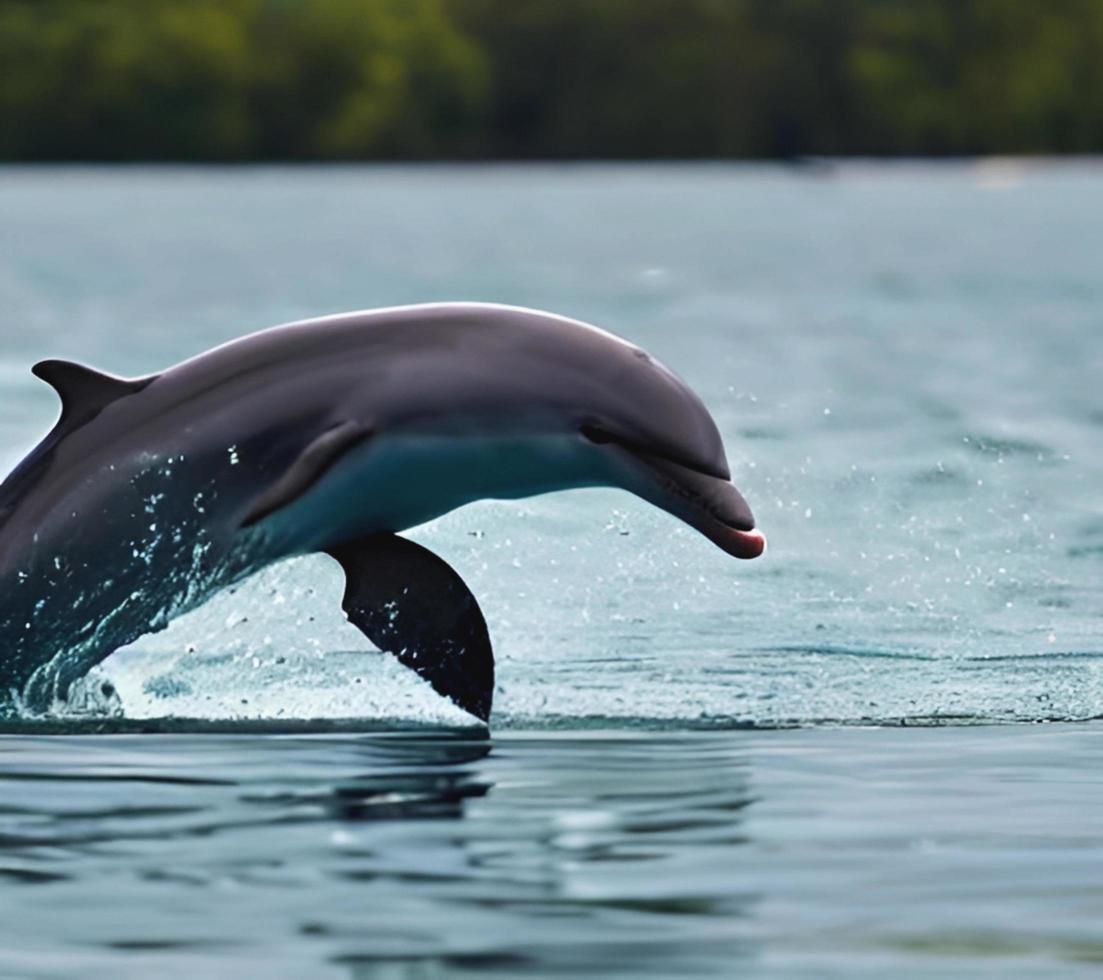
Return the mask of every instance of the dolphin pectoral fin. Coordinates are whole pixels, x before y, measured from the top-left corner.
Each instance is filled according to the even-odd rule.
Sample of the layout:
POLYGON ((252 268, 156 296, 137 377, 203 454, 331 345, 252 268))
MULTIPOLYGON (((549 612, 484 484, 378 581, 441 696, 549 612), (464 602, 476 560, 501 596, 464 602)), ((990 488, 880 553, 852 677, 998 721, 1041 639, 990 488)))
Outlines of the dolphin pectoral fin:
POLYGON ((489 719, 494 685, 493 653, 484 617, 473 595, 454 569, 431 551, 396 535, 383 533, 364 537, 327 549, 327 553, 342 565, 347 579, 342 606, 348 617, 377 647, 394 655, 432 685, 435 690, 484 722, 489 719))
POLYGON ((241 523, 241 527, 247 527, 291 503, 307 491, 351 448, 366 439, 372 432, 371 427, 360 422, 348 420, 330 427, 314 439, 298 456, 279 479, 254 499, 241 523))

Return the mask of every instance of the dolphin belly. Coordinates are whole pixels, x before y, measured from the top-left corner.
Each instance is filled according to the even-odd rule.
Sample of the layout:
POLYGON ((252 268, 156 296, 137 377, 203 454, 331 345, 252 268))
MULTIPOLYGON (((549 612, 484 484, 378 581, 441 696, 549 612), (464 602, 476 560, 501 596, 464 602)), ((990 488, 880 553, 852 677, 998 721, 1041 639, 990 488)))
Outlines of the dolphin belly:
POLYGON ((515 499, 566 488, 602 485, 605 478, 600 468, 579 454, 575 440, 544 440, 539 443, 507 435, 499 438, 419 435, 401 440, 376 439, 347 455, 298 500, 261 523, 260 528, 270 538, 272 550, 281 555, 311 553, 354 538, 381 532, 398 532, 424 524, 475 500, 486 499, 515 499), (547 480, 549 470, 557 474, 555 480, 547 480))

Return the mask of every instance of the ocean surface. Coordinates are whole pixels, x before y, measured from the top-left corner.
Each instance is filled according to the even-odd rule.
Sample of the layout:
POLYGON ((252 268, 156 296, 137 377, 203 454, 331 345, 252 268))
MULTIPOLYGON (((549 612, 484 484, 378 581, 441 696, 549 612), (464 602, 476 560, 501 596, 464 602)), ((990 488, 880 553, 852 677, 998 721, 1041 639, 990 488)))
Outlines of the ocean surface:
POLYGON ((647 347, 699 391, 722 428, 735 476, 770 543, 762 560, 737 563, 670 517, 619 491, 590 490, 472 505, 410 533, 460 570, 483 605, 498 655, 498 690, 489 734, 364 640, 340 615, 341 573, 325 557, 280 564, 106 661, 65 714, 5 720, 0 740, 0 976, 547 977, 1098 976, 1103 965, 1103 549, 1103 165, 986 161, 937 165, 177 168, 0 168, 0 468, 11 468, 54 422, 57 396, 28 372, 39 358, 61 356, 121 374, 147 374, 252 329, 323 313, 431 300, 477 299, 545 308, 597 323, 647 347))

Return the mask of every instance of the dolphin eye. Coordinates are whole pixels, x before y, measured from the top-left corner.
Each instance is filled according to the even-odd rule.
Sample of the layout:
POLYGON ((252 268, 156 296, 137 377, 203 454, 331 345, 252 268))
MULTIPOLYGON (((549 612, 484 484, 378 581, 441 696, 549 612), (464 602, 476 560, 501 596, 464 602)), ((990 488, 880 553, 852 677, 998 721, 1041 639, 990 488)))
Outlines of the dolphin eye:
POLYGON ((581 434, 587 439, 593 443, 598 444, 606 444, 614 441, 613 436, 596 426, 591 424, 585 424, 580 427, 581 434))

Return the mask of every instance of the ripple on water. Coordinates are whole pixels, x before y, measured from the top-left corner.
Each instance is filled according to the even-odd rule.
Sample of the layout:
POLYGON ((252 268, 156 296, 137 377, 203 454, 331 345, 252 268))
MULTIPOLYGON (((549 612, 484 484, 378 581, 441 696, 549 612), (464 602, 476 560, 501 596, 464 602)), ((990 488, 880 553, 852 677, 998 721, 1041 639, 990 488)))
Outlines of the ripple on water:
POLYGON ((1091 901, 1100 853, 1099 734, 1082 725, 912 731, 646 732, 623 730, 486 734, 451 731, 276 738, 258 735, 24 739, 4 754, 6 833, 0 869, 12 938, 0 946, 0 972, 13 975, 69 973, 167 975, 188 970, 273 976, 443 977, 463 970, 482 976, 718 977, 770 968, 780 976, 903 974, 928 965, 939 974, 1055 975, 1093 955, 1098 923, 1091 901))

